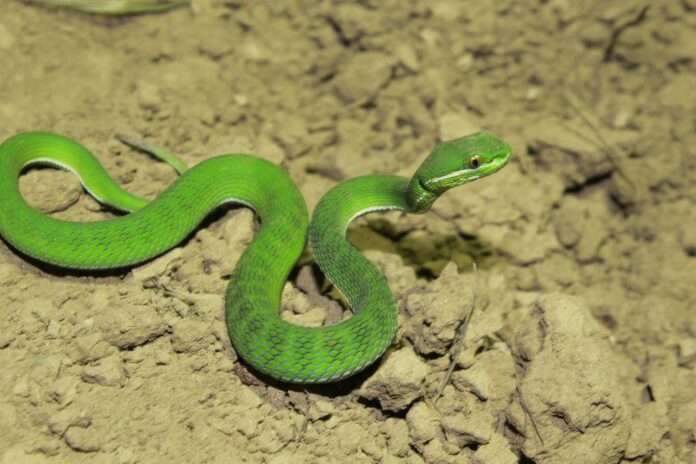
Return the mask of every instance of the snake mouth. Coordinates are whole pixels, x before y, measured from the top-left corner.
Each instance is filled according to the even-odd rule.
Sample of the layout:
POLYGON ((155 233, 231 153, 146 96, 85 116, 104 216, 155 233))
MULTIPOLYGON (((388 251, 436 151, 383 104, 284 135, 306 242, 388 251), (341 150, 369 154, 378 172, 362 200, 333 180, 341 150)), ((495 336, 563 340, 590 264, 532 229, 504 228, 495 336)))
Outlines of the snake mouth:
POLYGON ((430 179, 418 179, 418 183, 422 189, 434 195, 438 195, 449 189, 490 175, 500 170, 507 164, 511 157, 509 152, 503 156, 498 157, 475 169, 469 169, 467 168, 454 171, 444 175, 430 179))

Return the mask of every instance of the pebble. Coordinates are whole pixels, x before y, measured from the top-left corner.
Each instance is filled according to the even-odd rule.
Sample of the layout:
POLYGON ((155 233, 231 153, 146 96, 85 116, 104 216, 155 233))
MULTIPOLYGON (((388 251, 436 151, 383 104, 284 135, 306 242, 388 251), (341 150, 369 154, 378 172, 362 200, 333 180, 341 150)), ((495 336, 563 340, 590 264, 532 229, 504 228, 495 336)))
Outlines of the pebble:
POLYGON ((488 443, 494 431, 494 426, 495 418, 488 412, 484 410, 477 409, 468 413, 460 413, 444 416, 442 420, 442 428, 449 442, 453 443, 460 449, 468 446, 488 443))
POLYGON ((329 417, 335 412, 335 408, 334 404, 329 401, 320 399, 310 404, 308 414, 308 418, 313 421, 324 419, 329 417))
POLYGON ((436 437, 440 432, 440 420, 437 413, 433 410, 425 402, 419 402, 410 408, 406 416, 406 420, 408 427, 411 441, 417 443, 424 443, 429 441, 436 437))
POLYGON ((338 440, 337 446, 344 455, 348 456, 356 454, 362 445, 368 438, 366 430, 359 424, 352 422, 344 422, 337 426, 335 430, 335 435, 337 436, 338 440))
POLYGON ((71 427, 65 432, 64 439, 68 446, 77 451, 84 452, 95 452, 101 450, 101 440, 95 433, 95 432, 87 428, 77 427, 71 427))
POLYGON ((214 335, 210 323, 194 320, 182 320, 173 325, 173 333, 171 339, 172 348, 175 352, 182 353, 195 353, 208 347, 214 340, 214 335))
POLYGON ((506 401, 512 394, 516 385, 515 373, 516 369, 514 361, 510 353, 495 349, 480 353, 475 359, 475 363, 469 368, 457 371, 452 375, 452 384, 459 390, 466 390, 472 392, 480 401, 494 401, 499 400, 506 401))
POLYGON ((285 311, 282 314, 283 319, 293 324, 309 327, 321 327, 326 320, 326 311, 320 307, 313 307, 302 314, 295 314, 285 311))
POLYGON ((98 384, 104 386, 117 386, 121 387, 125 385, 126 380, 126 376, 122 360, 118 354, 114 354, 99 361, 97 365, 89 365, 84 368, 82 374, 83 382, 98 384))
POLYGON ((152 308, 144 305, 134 305, 127 302, 121 305, 113 304, 109 311, 100 312, 95 323, 101 330, 105 340, 121 349, 130 349, 150 342, 163 335, 170 329, 165 322, 152 308))
POLYGON ((389 354, 384 362, 370 378, 363 384, 358 393, 360 397, 370 400, 377 400, 385 411, 400 411, 405 409, 414 401, 422 396, 422 388, 426 375, 430 372, 427 364, 419 358, 410 346, 405 346, 399 350, 389 354))
POLYGON ((156 85, 150 82, 140 80, 136 83, 136 95, 139 105, 142 109, 154 111, 156 112, 160 107, 162 102, 160 94, 160 88, 156 85))
POLYGON ((103 336, 101 333, 95 332, 75 338, 73 344, 73 348, 71 351, 71 356, 74 361, 83 364, 99 360, 114 352, 115 348, 103 340, 103 336))
POLYGON ((20 178, 20 189, 30 205, 45 213, 52 213, 66 210, 78 201, 82 192, 82 188, 78 178, 71 173, 60 170, 46 170, 32 170, 20 178))

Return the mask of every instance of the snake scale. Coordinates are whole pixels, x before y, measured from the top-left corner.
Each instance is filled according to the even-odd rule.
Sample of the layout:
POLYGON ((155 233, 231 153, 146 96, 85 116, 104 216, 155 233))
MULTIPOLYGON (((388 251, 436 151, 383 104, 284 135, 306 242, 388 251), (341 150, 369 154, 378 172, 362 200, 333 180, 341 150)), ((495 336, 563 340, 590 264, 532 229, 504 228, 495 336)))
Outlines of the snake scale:
POLYGON ((392 175, 367 175, 346 180, 327 192, 317 205, 310 222, 303 197, 285 170, 267 161, 248 154, 228 154, 209 158, 188 170, 173 155, 160 157, 181 171, 180 177, 152 201, 133 195, 119 186, 85 147, 69 138, 43 131, 17 134, 0 144, 0 235, 19 251, 38 260, 67 268, 91 270, 131 266, 151 259, 176 246, 192 232, 213 209, 232 201, 253 208, 261 224, 251 244, 245 249, 230 278, 225 297, 226 321, 231 342, 238 354, 258 371, 285 382, 316 383, 338 380, 354 374, 377 360, 391 344, 397 328, 397 307, 383 274, 345 238, 350 221, 367 212, 396 209, 411 213, 425 213, 439 196, 449 189, 497 172, 511 157, 511 146, 490 133, 482 132, 438 144, 410 179, 392 175), (128 213, 111 219, 91 222, 75 222, 56 219, 29 206, 19 192, 18 179, 27 166, 38 163, 47 164, 74 172, 87 192, 100 202, 128 213), (333 325, 312 328, 292 324, 280 318, 281 290, 307 243, 319 267, 340 292, 355 313, 350 318, 333 325))

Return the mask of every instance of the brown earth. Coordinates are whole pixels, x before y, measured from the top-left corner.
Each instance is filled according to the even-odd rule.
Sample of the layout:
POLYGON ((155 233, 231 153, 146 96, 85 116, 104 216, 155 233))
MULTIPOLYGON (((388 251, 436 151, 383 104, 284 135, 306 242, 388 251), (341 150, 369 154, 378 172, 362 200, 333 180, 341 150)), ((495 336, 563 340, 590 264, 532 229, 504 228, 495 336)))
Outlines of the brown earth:
MULTIPOLYGON (((178 152, 191 165, 220 152, 254 152, 286 167, 301 188, 311 209, 325 191, 341 180, 370 172, 410 174, 437 141, 487 128, 514 145, 515 160, 499 174, 446 194, 427 215, 375 214, 352 226, 350 236, 386 274, 401 306, 401 328, 393 348, 378 367, 340 384, 301 389, 257 378, 237 361, 222 323, 222 296, 231 268, 253 236, 253 215, 245 209, 228 209, 213 218, 180 248, 122 275, 77 275, 31 263, 3 244, 0 248, 0 463, 286 463, 692 463, 696 461, 696 6, 695 0, 652 2, 490 1, 194 1, 192 7, 165 14, 116 19, 45 10, 14 1, 4 2, 0 23, 0 140, 27 130, 47 130, 70 136, 87 145, 130 192, 153 198, 177 177, 168 167, 120 145, 113 136, 122 132, 178 152), (475 312, 458 350, 452 378, 437 399, 461 320, 474 302, 475 312)), ((56 217, 88 221, 112 216, 82 191, 74 175, 37 168, 21 178, 21 189, 31 203, 56 217)), ((308 265, 301 266, 286 290, 286 317, 304 324, 331 323, 344 315, 308 265)))

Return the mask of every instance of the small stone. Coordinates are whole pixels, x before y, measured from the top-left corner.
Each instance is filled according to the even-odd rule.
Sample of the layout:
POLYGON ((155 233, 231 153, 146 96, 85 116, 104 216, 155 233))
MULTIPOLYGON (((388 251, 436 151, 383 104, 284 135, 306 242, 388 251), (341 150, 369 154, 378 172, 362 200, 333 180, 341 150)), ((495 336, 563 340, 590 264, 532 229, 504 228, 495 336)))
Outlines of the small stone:
POLYGON ((86 366, 83 371, 82 378, 84 382, 98 384, 104 386, 115 386, 124 387, 126 380, 126 376, 122 361, 117 353, 101 360, 96 366, 86 366))
POLYGON ((309 409, 308 416, 310 420, 315 421, 329 417, 335 412, 335 406, 330 402, 322 399, 316 401, 311 404, 309 409))
POLYGON ((36 208, 45 213, 52 213, 64 211, 77 202, 81 196, 82 188, 78 178, 71 173, 63 171, 45 170, 32 170, 20 178, 20 190, 26 195, 27 201, 31 206, 36 208))
POLYGON ((210 323, 193 320, 183 320, 173 325, 173 332, 171 341, 172 347, 175 352, 184 353, 194 353, 209 347, 214 340, 214 335, 210 323))
POLYGON ((231 263, 236 263, 241 255, 251 242, 254 236, 254 232, 255 216, 253 211, 247 208, 243 208, 229 212, 230 218, 226 219, 222 227, 222 235, 225 244, 224 249, 219 250, 219 245, 215 245, 217 250, 224 258, 226 266, 231 270, 231 263))
POLYGON ((335 431, 338 441, 338 447, 344 455, 348 456, 353 455, 359 450, 362 443, 368 439, 366 430, 358 424, 353 422, 348 422, 342 423, 335 429, 335 431))
POLYGON ((99 314, 95 325, 101 330, 106 341, 122 349, 130 349, 151 342, 168 332, 169 327, 161 317, 149 306, 124 303, 120 305, 112 305, 111 311, 105 311, 99 314))
POLYGON ((302 314, 295 314, 284 311, 282 314, 283 319, 293 324, 309 327, 320 327, 326 322, 326 312, 323 308, 317 307, 313 307, 302 314))
POLYGON ((422 354, 446 354, 456 336, 457 328, 466 315, 472 300, 472 275, 459 275, 456 264, 452 262, 445 267, 436 281, 432 291, 427 293, 410 293, 406 300, 406 310, 411 316, 411 328, 406 331, 406 335, 412 342, 416 350, 422 354))
POLYGON ((312 266, 306 265, 302 267, 298 273, 296 281, 297 283, 297 287, 303 291, 307 294, 312 294, 316 295, 320 294, 320 289, 312 266))
POLYGON ((115 348, 103 340, 103 335, 98 332, 88 334, 78 337, 74 341, 73 348, 71 355, 74 361, 84 364, 102 359, 115 351, 115 348))
POLYGON ((445 416, 442 421, 442 427, 447 439, 461 449, 467 446, 484 444, 489 442, 494 430, 494 425, 495 419, 488 412, 477 409, 467 414, 457 413, 459 414, 445 416))
POLYGON ((399 350, 389 354, 384 362, 377 370, 363 385, 358 393, 363 398, 378 401, 383 409, 391 411, 400 411, 406 408, 414 401, 422 396, 422 384, 429 371, 428 365, 419 358, 409 345, 399 350))
POLYGON ((433 439, 440 433, 440 422, 437 413, 430 408, 425 402, 419 402, 410 409, 406 416, 406 420, 412 442, 419 443, 424 443, 433 439))
POLYGON ((65 433, 64 438, 66 443, 74 450, 84 452, 95 452, 101 449, 100 439, 95 432, 89 429, 80 427, 70 427, 65 433))
POLYGON ((136 95, 139 106, 143 109, 157 112, 160 108, 161 104, 160 88, 156 85, 145 81, 139 81, 136 85, 136 95))
POLYGON ((455 372, 452 378, 452 384, 459 390, 467 390, 483 401, 502 401, 507 402, 516 385, 515 373, 516 369, 514 361, 510 353, 495 349, 481 353, 476 357, 472 367, 455 372))

